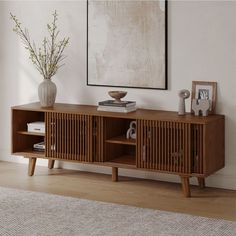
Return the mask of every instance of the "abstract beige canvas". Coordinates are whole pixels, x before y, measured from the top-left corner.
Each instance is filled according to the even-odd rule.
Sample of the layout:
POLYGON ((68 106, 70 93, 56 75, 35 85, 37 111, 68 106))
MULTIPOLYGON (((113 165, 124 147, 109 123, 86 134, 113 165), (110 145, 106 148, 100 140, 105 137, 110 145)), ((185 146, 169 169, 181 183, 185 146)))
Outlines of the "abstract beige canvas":
POLYGON ((166 8, 165 1, 100 1, 88 0, 88 58, 88 85, 97 85, 112 86, 166 89, 166 22, 166 8))

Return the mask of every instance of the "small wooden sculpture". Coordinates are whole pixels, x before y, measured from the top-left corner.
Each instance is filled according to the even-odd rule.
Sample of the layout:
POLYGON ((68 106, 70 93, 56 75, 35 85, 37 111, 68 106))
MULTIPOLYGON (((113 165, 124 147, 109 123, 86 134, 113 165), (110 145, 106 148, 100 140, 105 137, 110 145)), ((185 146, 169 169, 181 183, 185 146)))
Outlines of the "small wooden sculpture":
POLYGON ((207 116, 208 114, 208 113, 210 106, 210 100, 204 99, 193 99, 192 102, 192 109, 194 112, 195 116, 199 116, 200 112, 201 112, 203 116, 207 116))

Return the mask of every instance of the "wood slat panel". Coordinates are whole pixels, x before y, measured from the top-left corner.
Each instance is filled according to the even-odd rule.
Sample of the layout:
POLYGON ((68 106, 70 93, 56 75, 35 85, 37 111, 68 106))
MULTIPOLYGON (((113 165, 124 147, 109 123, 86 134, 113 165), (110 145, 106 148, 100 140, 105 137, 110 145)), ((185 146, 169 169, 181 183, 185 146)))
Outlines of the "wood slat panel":
POLYGON ((54 113, 48 112, 45 117, 46 121, 46 138, 47 142, 46 147, 46 156, 56 159, 68 160, 79 161, 91 162, 93 160, 92 155, 92 141, 93 143, 92 134, 93 130, 92 123, 92 116, 74 114, 54 113))
MULTIPOLYGON (((137 151, 137 159, 136 163, 138 168, 150 169, 170 172, 190 174, 191 172, 191 168, 190 164, 191 152, 189 138, 190 138, 189 134, 191 130, 191 125, 175 122, 156 121, 138 120, 137 151), (142 150, 139 148, 142 147, 142 150)), ((201 150, 200 140, 198 136, 198 142, 195 142, 194 145, 198 144, 197 149, 201 150)), ((194 139, 196 138, 194 133, 194 139)))

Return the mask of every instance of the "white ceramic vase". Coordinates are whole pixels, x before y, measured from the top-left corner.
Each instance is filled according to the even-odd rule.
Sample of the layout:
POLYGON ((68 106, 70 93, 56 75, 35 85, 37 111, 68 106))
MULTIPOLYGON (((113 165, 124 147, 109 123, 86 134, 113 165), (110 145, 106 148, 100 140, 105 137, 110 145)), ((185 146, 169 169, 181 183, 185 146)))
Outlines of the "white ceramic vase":
POLYGON ((38 94, 41 106, 42 107, 53 107, 56 98, 57 88, 54 82, 51 81, 51 79, 44 79, 43 82, 40 83, 38 89, 38 94))

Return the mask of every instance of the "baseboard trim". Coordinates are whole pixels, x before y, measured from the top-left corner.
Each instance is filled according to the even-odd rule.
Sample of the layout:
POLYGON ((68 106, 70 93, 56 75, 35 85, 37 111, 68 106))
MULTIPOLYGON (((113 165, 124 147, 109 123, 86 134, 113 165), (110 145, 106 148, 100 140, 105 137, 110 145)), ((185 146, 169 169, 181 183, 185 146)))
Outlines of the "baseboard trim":
MULTIPOLYGON (((147 179, 171 182, 180 183, 180 179, 179 176, 169 174, 165 174, 156 172, 152 172, 137 170, 119 169, 119 175, 122 176, 147 179)), ((234 190, 236 190, 236 175, 228 175, 223 173, 221 170, 220 172, 206 178, 206 186, 234 190)), ((55 161, 55 168, 60 168, 91 172, 98 173, 107 174, 111 174, 111 167, 104 167, 86 164, 72 163, 59 161, 55 161)), ((4 161, 17 163, 28 164, 28 159, 11 155, 8 150, 0 150, 0 161, 4 161)), ((42 166, 47 166, 49 161, 40 159, 37 161, 37 165, 42 166)), ((197 182, 196 178, 191 178, 190 183, 197 186, 197 182)), ((36 169, 37 172, 37 166, 36 169)))

